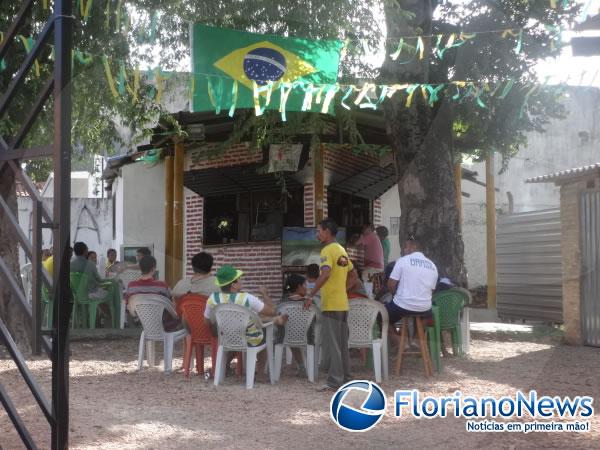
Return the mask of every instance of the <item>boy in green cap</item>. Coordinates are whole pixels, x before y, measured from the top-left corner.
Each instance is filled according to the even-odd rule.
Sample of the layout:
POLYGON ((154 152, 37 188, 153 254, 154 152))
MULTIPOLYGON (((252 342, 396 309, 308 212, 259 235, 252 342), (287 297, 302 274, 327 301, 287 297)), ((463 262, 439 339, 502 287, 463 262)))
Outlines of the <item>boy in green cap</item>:
MULTIPOLYGON (((204 318, 205 322, 208 326, 212 325, 210 319, 213 308, 221 304, 236 304, 245 307, 262 316, 275 316, 273 321, 275 325, 283 326, 287 320, 287 315, 278 316, 266 289, 261 286, 260 291, 264 301, 249 293, 241 291, 242 286, 240 278, 244 273, 240 270, 235 269, 232 265, 224 265, 217 271, 215 284, 220 288, 221 292, 217 292, 210 295, 207 302, 204 314, 204 318)), ((246 332, 248 346, 253 347, 263 345, 265 337, 262 329, 257 328, 254 323, 249 323, 246 332)), ((266 352, 260 352, 257 361, 257 372, 261 379, 264 370, 266 352)))

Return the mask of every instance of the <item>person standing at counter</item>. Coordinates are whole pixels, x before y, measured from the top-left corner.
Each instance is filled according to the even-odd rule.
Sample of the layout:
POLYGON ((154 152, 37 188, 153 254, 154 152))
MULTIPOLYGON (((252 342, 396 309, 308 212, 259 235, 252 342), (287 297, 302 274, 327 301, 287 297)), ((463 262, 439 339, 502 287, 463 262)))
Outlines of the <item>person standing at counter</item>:
POLYGON ((384 268, 384 254, 382 244, 378 236, 375 232, 372 224, 368 223, 363 226, 362 234, 360 238, 356 243, 357 246, 364 246, 364 266, 362 272, 362 281, 366 282, 370 281, 370 277, 374 274, 383 272, 384 268))
POLYGON ((331 219, 325 219, 318 224, 317 231, 317 238, 322 245, 320 256, 320 274, 313 287, 307 295, 305 306, 310 307, 317 292, 321 291, 323 366, 329 372, 326 384, 319 389, 322 391, 329 391, 336 390, 347 381, 351 380, 348 344, 349 331, 347 322, 349 305, 346 289, 348 284, 353 285, 357 275, 345 249, 336 240, 338 228, 336 223, 331 219))

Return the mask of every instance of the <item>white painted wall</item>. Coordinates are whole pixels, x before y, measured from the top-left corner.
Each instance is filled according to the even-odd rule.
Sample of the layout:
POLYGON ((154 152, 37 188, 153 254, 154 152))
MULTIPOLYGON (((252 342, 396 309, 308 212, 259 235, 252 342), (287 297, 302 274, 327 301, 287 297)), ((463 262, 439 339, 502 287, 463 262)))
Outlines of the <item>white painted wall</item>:
POLYGON ((121 177, 116 177, 113 182, 112 187, 112 194, 113 208, 115 216, 115 233, 113 237, 113 243, 112 248, 117 249, 117 260, 122 261, 122 256, 120 253, 120 249, 123 244, 124 217, 123 208, 123 187, 124 183, 121 177))
MULTIPOLYGON (((112 247, 112 202, 108 199, 98 199, 72 198, 71 203, 71 242, 80 241, 85 242, 90 250, 96 251, 99 257, 99 267, 103 267, 103 259, 108 248, 112 247)), ((19 223, 26 236, 31 240, 32 236, 32 200, 28 197, 18 197, 18 217, 19 223)), ((52 237, 51 230, 46 229, 42 230, 42 248, 52 248, 52 237)), ((45 198, 44 203, 52 212, 53 202, 52 198, 45 198)), ((19 259, 21 265, 26 263, 24 251, 20 250, 19 259)))
MULTIPOLYGON (((554 208, 559 206, 559 189, 552 183, 525 183, 525 179, 581 166, 600 162, 600 88, 570 87, 563 103, 568 113, 565 119, 552 121, 546 127, 546 133, 529 133, 527 146, 520 149, 519 153, 509 161, 507 169, 501 174, 496 173, 501 169, 499 157, 495 159, 496 168, 495 187, 500 190, 496 194, 496 209, 498 214, 508 214, 508 192, 512 193, 514 201, 513 213, 554 208)), ((487 284, 485 213, 485 187, 463 180, 462 190, 470 194, 470 198, 463 197, 463 236, 465 247, 465 260, 471 287, 487 284)), ((390 216, 399 215, 399 202, 388 193, 382 198, 382 213, 385 221, 390 216)), ((477 171, 479 180, 485 182, 485 163, 463 162, 463 167, 477 171)))
POLYGON ((165 172, 163 163, 152 166, 141 163, 135 163, 121 167, 121 174, 115 194, 117 202, 116 208, 117 220, 117 227, 115 239, 115 249, 119 243, 132 246, 154 244, 154 255, 157 260, 157 266, 162 278, 164 277, 165 263, 164 249, 165 245, 164 237, 165 233, 165 172))
MULTIPOLYGON (((77 171, 71 172, 71 198, 105 198, 104 183, 101 179, 102 172, 105 166, 105 162, 103 157, 99 155, 94 155, 94 164, 95 168, 92 173, 85 171, 77 171)), ((42 191, 42 197, 53 197, 54 179, 53 173, 51 173, 42 191)))
POLYGON ((400 217, 400 202, 397 184, 392 187, 380 197, 382 206, 381 212, 382 224, 387 227, 390 233, 388 237, 390 244, 390 251, 389 262, 400 258, 401 248, 399 241, 399 234, 392 234, 391 217, 400 217))

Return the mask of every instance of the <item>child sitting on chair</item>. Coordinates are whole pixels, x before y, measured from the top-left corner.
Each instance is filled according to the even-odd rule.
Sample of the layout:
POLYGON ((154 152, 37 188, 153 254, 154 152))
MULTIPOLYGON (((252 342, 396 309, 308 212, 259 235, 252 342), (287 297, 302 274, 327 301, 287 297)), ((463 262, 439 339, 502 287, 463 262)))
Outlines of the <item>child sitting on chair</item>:
MULTIPOLYGON (((307 282, 304 276, 294 273, 293 273, 288 276, 286 280, 282 302, 293 301, 299 301, 304 302, 307 289, 307 282)), ((291 348, 293 358, 297 365, 297 372, 298 376, 305 376, 306 372, 300 348, 291 348)), ((277 328, 276 341, 280 343, 284 338, 285 330, 283 326, 277 328)), ((309 341, 312 337, 313 331, 311 326, 309 330, 309 341)))

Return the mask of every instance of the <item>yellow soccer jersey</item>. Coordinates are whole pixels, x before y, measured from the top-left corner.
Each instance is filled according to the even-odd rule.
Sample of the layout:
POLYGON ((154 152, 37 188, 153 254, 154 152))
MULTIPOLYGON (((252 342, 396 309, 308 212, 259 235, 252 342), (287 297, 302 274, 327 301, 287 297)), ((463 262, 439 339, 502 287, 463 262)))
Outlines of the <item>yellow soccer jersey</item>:
POLYGON ((346 289, 346 282, 348 273, 354 268, 344 248, 335 241, 323 247, 320 253, 321 259, 320 268, 329 267, 331 271, 330 276, 326 283, 321 288, 321 307, 322 311, 348 311, 349 307, 346 289))

